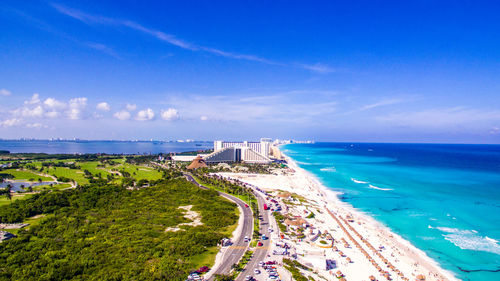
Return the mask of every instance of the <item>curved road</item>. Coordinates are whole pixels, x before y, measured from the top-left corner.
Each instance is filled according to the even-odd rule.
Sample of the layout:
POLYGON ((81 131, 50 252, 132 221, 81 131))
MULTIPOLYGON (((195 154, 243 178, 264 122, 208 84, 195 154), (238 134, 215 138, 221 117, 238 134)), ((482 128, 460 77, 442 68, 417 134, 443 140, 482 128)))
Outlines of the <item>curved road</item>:
MULTIPOLYGON (((219 267, 215 269, 214 277, 215 274, 227 274, 231 271, 231 266, 239 261, 249 246, 249 242, 244 242, 244 237, 247 236, 250 238, 252 237, 253 225, 253 215, 250 207, 245 207, 246 203, 240 199, 231 195, 218 191, 219 195, 220 195, 226 198, 240 206, 243 211, 244 219, 243 221, 242 232, 236 241, 232 241, 233 245, 229 246, 226 250, 223 256, 223 262, 220 263, 219 267)), ((195 180, 191 174, 184 173, 188 181, 189 181, 204 189, 210 189, 202 185, 195 180)), ((213 281, 213 277, 208 279, 213 281)), ((240 278, 242 275, 240 273, 240 278)), ((254 257, 252 261, 255 259, 254 257)))
POLYGON ((254 191, 254 195, 255 195, 258 201, 259 214, 260 226, 260 233, 266 235, 267 240, 259 240, 263 242, 263 246, 256 247, 252 258, 246 266, 244 271, 239 275, 236 281, 244 280, 247 275, 250 275, 254 277, 260 279, 265 277, 266 272, 258 265, 260 261, 264 261, 270 252, 270 243, 271 243, 269 230, 271 217, 270 210, 264 210, 265 199, 263 197, 259 192, 254 191), (258 268, 262 272, 256 276, 254 273, 254 269, 258 268))

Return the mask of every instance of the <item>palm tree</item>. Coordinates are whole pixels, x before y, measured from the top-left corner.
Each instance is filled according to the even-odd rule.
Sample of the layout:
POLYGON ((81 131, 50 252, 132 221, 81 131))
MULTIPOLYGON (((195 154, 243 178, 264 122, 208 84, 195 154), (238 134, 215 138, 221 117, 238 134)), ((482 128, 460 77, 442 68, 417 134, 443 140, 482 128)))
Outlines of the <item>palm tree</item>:
POLYGON ((8 186, 7 184, 7 189, 5 190, 7 190, 6 194, 6 198, 11 201, 12 199, 11 191, 12 187, 13 186, 9 184, 8 186))

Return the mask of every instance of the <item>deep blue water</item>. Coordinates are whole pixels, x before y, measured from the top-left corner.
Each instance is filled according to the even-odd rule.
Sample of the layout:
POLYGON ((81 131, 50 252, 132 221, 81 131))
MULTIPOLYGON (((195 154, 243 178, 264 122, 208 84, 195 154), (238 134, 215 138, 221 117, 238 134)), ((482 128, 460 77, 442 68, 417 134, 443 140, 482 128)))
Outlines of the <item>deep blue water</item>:
POLYGON ((301 167, 317 176, 324 185, 334 190, 343 192, 340 199, 369 214, 421 249, 447 269, 455 273, 458 278, 465 280, 500 280, 500 186, 500 145, 400 144, 338 143, 317 143, 315 144, 295 144, 283 146, 283 152, 298 162, 301 167))
POLYGON ((150 154, 174 152, 194 151, 209 148, 213 148, 213 142, 191 142, 187 143, 169 142, 149 142, 145 141, 141 142, 123 141, 52 141, 44 140, 20 141, 0 140, 0 150, 7 150, 13 153, 42 153, 57 154, 96 153, 119 154, 150 154))

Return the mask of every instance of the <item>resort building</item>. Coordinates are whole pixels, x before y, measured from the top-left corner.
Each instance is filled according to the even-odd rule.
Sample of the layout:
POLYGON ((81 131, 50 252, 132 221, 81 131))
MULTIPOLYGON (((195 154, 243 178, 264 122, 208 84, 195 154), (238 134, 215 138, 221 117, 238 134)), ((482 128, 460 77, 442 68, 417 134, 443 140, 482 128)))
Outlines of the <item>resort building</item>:
POLYGON ((255 163, 266 164, 272 162, 269 158, 272 139, 262 138, 260 142, 250 142, 246 141, 240 142, 236 142, 214 141, 214 152, 204 157, 205 163, 223 163, 236 162, 255 163))

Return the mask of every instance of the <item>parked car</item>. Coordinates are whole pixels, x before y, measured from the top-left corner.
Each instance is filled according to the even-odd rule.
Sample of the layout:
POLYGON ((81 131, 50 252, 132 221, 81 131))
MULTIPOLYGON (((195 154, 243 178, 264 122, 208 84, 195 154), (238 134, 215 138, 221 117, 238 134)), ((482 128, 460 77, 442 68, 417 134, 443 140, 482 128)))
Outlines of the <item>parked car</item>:
POLYGON ((263 246, 263 245, 262 241, 259 241, 258 244, 258 246, 263 246))

